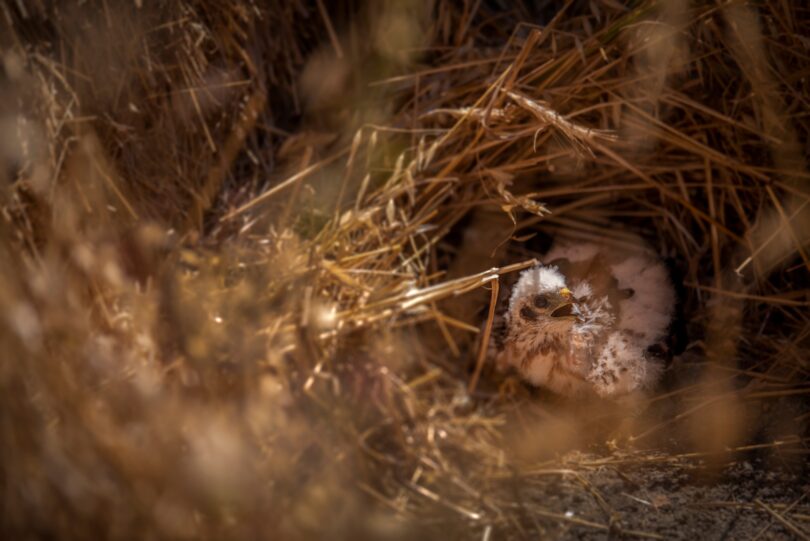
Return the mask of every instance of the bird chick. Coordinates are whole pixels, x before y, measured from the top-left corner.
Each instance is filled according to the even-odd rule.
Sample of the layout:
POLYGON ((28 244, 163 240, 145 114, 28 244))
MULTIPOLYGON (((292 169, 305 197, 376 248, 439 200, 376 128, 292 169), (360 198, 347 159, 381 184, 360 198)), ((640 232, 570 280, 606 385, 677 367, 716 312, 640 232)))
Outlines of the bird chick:
POLYGON ((657 260, 643 254, 623 255, 601 249, 595 245, 557 247, 549 253, 555 261, 524 271, 513 288, 504 318, 505 335, 496 357, 497 365, 514 367, 530 383, 563 395, 574 396, 594 393, 603 397, 618 397, 649 389, 658 381, 664 362, 653 352, 666 333, 673 312, 674 294, 665 269, 657 260))

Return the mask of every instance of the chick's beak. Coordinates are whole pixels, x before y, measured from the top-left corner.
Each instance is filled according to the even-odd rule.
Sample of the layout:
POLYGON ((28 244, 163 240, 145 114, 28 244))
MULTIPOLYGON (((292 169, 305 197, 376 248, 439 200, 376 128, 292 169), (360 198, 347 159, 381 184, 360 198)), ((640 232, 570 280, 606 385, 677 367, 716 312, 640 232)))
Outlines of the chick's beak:
POLYGON ((564 287, 559 292, 559 302, 557 306, 550 314, 551 317, 570 317, 575 315, 574 312, 573 296, 570 290, 564 287))
POLYGON ((556 308, 551 312, 550 317, 569 317, 574 316, 574 304, 566 301, 562 303, 556 308))

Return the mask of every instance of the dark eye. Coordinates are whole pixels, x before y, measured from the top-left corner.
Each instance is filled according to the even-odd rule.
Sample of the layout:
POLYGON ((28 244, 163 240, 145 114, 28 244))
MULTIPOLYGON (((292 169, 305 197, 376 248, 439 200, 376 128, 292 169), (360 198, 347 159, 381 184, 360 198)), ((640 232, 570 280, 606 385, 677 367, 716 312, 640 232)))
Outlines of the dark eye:
POLYGON ((537 319, 537 315, 532 309, 527 306, 524 306, 520 311, 520 313, 521 317, 527 320, 533 320, 537 319))
POLYGON ((540 308, 546 308, 549 306, 549 302, 548 298, 544 295, 536 295, 533 299, 533 303, 535 307, 540 308))

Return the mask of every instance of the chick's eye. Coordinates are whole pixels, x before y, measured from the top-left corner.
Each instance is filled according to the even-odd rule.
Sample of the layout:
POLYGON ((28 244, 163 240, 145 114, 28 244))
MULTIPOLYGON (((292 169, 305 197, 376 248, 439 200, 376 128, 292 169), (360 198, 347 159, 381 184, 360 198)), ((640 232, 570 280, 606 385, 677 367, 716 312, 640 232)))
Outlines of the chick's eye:
POLYGON ((527 306, 525 306, 520 310, 520 314, 523 319, 529 320, 531 321, 537 319, 537 315, 532 309, 527 306))
POLYGON ((545 308, 549 306, 549 302, 548 298, 544 295, 536 295, 533 300, 533 303, 535 307, 540 308, 545 308))

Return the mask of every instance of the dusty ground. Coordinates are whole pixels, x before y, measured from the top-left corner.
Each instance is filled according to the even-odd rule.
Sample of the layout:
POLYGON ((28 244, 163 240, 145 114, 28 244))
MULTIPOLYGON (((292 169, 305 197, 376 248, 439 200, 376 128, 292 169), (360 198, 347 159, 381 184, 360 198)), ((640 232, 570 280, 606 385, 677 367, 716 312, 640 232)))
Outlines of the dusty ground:
POLYGON ((807 532, 810 509, 804 496, 810 489, 810 482, 798 472, 770 465, 759 459, 741 461, 718 471, 707 470, 705 463, 689 461, 598 467, 582 476, 604 500, 601 506, 597 498, 584 496, 581 487, 561 482, 532 497, 542 498, 549 509, 571 517, 570 525, 553 533, 564 539, 604 539, 608 532, 577 523, 577 519, 602 523, 606 520, 625 532, 629 530, 657 534, 667 539, 788 539, 797 537, 767 511, 765 507, 780 513, 788 506, 791 523, 807 532))

